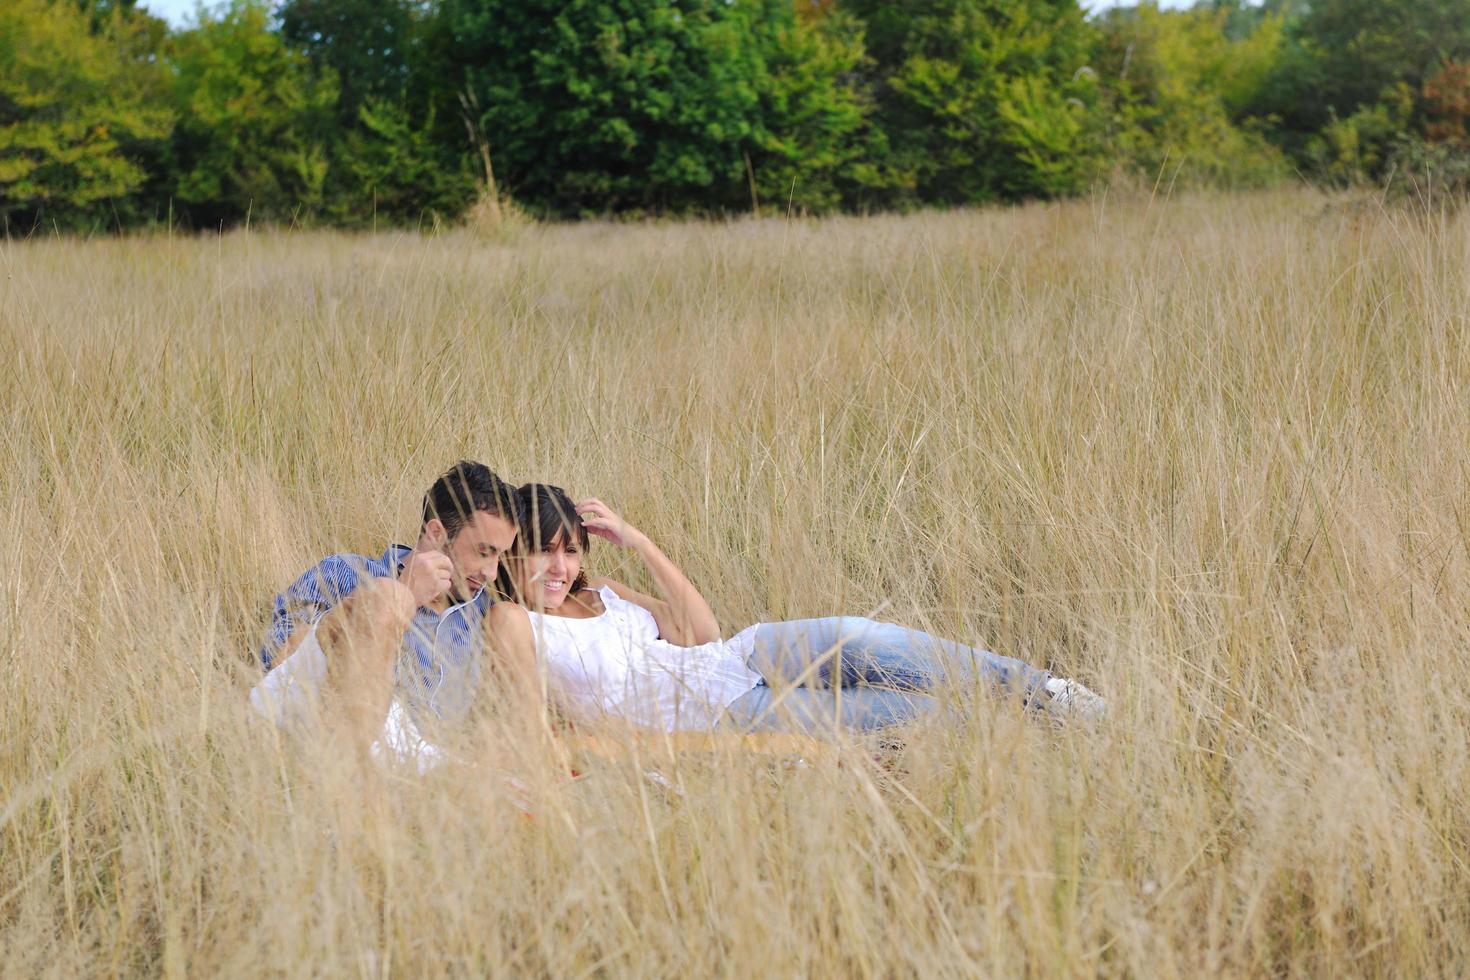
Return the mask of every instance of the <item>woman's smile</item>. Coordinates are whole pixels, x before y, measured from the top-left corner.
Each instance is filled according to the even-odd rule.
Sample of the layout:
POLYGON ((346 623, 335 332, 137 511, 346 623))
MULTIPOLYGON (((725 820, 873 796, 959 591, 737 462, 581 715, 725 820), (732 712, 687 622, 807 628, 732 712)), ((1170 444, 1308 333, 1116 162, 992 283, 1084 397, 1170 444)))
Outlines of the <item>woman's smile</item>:
POLYGON ((518 561, 517 576, 521 582, 520 591, 523 597, 533 605, 550 610, 558 609, 574 592, 581 569, 581 556, 579 542, 567 542, 564 528, 542 550, 531 553, 518 561))

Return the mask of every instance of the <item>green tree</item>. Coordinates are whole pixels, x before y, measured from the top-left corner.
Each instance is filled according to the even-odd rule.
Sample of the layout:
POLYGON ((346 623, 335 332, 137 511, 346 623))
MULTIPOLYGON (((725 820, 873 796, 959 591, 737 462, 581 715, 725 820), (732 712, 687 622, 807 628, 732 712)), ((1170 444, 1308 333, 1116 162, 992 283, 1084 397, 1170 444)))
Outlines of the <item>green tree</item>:
POLYGON ((454 39, 455 73, 480 106, 475 122, 488 137, 498 174, 517 199, 545 212, 568 215, 630 210, 665 212, 737 206, 745 200, 746 170, 743 151, 750 148, 756 124, 758 56, 750 40, 749 5, 710 0, 445 0, 445 27, 454 39))
POLYGON ((145 17, 137 8, 137 0, 72 0, 75 6, 86 15, 94 33, 104 33, 117 24, 119 20, 126 20, 136 14, 145 17))
POLYGON ((879 121, 893 150, 889 166, 912 188, 911 199, 926 203, 955 204, 1062 194, 1084 189, 1100 167, 1094 76, 1089 70, 1095 36, 1076 0, 855 0, 846 7, 863 20, 879 104, 879 121))
POLYGON ((329 150, 330 165, 323 191, 322 216, 336 224, 363 225, 380 220, 413 224, 429 213, 451 215, 464 209, 475 195, 475 182, 453 85, 445 85, 433 44, 434 7, 423 0, 286 0, 279 9, 280 33, 289 46, 305 55, 320 75, 337 77, 339 86, 329 150))
POLYGON ((1273 72, 1254 101, 1253 113, 1270 119, 1272 139, 1307 172, 1336 179, 1365 165, 1379 171, 1393 154, 1393 145, 1411 136, 1415 123, 1405 119, 1408 130, 1397 130, 1403 115, 1403 91, 1417 93, 1443 64, 1470 56, 1470 0, 1310 0, 1303 9, 1291 6, 1283 44, 1273 72))
POLYGON ((7 228, 31 226, 46 219, 68 226, 98 221, 99 206, 122 203, 145 183, 147 174, 141 161, 167 137, 172 122, 155 63, 141 49, 152 29, 143 16, 124 22, 119 13, 100 18, 95 31, 91 19, 76 6, 37 0, 9 0, 0 6, 0 214, 7 228))
POLYGON ((874 124, 874 101, 863 73, 867 65, 860 21, 829 10, 801 20, 787 0, 767 2, 753 20, 754 41, 759 57, 754 85, 758 93, 755 122, 747 151, 754 193, 767 209, 794 209, 813 213, 880 204, 899 177, 884 167, 888 154, 885 134, 874 124))
POLYGON ((332 152, 332 174, 327 193, 327 215, 336 223, 361 227, 375 221, 416 225, 432 214, 451 217, 465 211, 477 193, 476 175, 460 138, 446 138, 432 107, 417 119, 402 99, 369 99, 360 106, 355 124, 339 133, 332 152))
POLYGON ((171 59, 173 95, 179 118, 172 145, 170 176, 175 201, 186 219, 201 227, 235 223, 250 215, 269 220, 295 220, 315 213, 324 205, 337 90, 335 74, 315 71, 304 56, 291 50, 271 27, 269 9, 264 0, 236 0, 228 8, 175 37, 171 59))
POLYGON ((1284 158, 1265 136, 1266 123, 1252 114, 1279 61, 1284 41, 1283 17, 1267 14, 1244 25, 1234 5, 1198 6, 1189 10, 1163 10, 1150 1, 1135 8, 1110 11, 1100 22, 1101 40, 1097 61, 1106 98, 1111 154, 1119 165, 1151 176, 1165 173, 1188 182, 1236 186, 1265 184, 1281 178, 1286 171, 1284 158))
POLYGON ((356 123, 359 109, 370 99, 402 99, 412 78, 426 5, 420 0, 286 0, 279 9, 280 34, 289 46, 306 54, 316 68, 334 73, 340 83, 337 104, 340 120, 349 125, 356 123))
POLYGON ((1299 122, 1312 129, 1320 128, 1329 116, 1348 116, 1362 106, 1372 104, 1401 82, 1416 91, 1448 61, 1470 58, 1470 0, 1313 0, 1296 32, 1316 66, 1293 91, 1299 122))

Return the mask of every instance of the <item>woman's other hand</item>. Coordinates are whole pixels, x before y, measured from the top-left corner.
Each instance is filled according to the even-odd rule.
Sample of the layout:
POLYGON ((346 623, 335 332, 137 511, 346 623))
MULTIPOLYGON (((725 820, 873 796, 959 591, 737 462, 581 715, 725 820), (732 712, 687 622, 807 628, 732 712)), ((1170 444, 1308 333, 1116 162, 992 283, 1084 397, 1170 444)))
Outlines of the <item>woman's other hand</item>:
POLYGON ((600 537, 619 547, 637 548, 645 536, 598 498, 587 498, 576 504, 576 510, 582 518, 583 525, 590 534, 600 537))

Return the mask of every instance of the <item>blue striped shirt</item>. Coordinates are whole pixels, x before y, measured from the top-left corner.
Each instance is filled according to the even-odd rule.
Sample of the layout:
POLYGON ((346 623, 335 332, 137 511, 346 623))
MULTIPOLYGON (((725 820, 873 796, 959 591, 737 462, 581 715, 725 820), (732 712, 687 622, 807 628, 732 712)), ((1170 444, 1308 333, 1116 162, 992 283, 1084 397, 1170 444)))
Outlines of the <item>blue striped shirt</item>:
MULTIPOLYGON (((469 710, 479 680, 483 617, 494 600, 486 588, 473 597, 442 612, 420 606, 405 634, 397 668, 398 696, 414 714, 421 717, 425 711, 447 721, 460 721, 469 710)), ((312 625, 352 592, 365 577, 395 577, 400 565, 413 551, 408 546, 390 545, 380 558, 345 553, 329 556, 305 572, 273 600, 271 623, 259 652, 262 666, 269 671, 284 644, 297 629, 312 625)))

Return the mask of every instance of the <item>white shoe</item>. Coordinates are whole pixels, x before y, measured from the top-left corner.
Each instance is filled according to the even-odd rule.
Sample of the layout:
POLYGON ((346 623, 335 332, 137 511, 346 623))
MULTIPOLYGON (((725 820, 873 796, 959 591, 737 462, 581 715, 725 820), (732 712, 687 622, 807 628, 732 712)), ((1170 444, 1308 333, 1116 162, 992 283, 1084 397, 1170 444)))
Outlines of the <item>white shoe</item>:
POLYGON ((1059 677, 1052 677, 1042 686, 1048 698, 1045 705, 1049 712, 1058 717, 1074 717, 1090 723, 1099 722, 1106 713, 1106 700, 1076 681, 1059 677))

